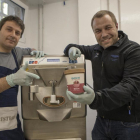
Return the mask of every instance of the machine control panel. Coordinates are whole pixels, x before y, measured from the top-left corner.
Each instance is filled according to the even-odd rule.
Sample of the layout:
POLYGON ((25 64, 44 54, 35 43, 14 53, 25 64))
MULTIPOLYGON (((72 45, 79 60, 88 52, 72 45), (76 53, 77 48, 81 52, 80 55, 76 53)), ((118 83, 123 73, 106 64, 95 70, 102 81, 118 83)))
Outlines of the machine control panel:
POLYGON ((26 61, 27 61, 29 65, 48 65, 52 64, 50 65, 55 64, 62 64, 77 63, 81 63, 79 64, 84 63, 84 55, 80 55, 82 56, 79 58, 76 59, 78 60, 70 60, 69 57, 63 56, 64 57, 60 56, 57 56, 59 57, 55 56, 54 57, 52 56, 46 55, 45 57, 37 58, 34 57, 36 56, 30 57, 32 56, 25 56, 23 60, 23 65, 24 65, 26 61))

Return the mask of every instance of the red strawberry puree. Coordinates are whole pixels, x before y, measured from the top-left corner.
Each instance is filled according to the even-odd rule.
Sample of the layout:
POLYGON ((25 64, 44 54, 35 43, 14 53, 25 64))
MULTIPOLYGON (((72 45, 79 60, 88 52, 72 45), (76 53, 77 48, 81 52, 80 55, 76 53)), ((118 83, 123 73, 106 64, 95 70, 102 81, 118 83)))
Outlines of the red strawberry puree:
POLYGON ((84 92, 83 85, 84 87, 84 76, 85 70, 83 69, 68 69, 70 70, 65 70, 64 73, 66 78, 67 84, 67 86, 68 90, 75 94, 79 94, 84 92))

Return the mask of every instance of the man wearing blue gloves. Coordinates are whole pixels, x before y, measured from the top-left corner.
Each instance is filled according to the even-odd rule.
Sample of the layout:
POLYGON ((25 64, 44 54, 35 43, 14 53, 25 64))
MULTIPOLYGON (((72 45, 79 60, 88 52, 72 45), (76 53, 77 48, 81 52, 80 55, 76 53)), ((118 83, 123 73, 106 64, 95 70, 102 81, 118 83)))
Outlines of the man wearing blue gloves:
POLYGON ((33 79, 37 79, 41 78, 37 75, 32 73, 27 72, 26 69, 28 67, 28 63, 26 62, 24 66, 19 69, 19 65, 21 64, 23 54, 24 55, 36 55, 36 58, 44 56, 44 52, 40 51, 36 51, 35 49, 28 48, 24 48, 16 47, 17 44, 24 31, 24 24, 22 20, 18 17, 14 16, 7 16, 0 21, 0 140, 24 140, 23 132, 22 131, 18 113, 17 103, 18 85, 25 86, 30 86, 32 82, 33 79))
POLYGON ((127 35, 122 31, 118 31, 118 24, 116 18, 112 12, 105 10, 101 10, 94 15, 91 21, 91 25, 96 38, 98 44, 90 46, 78 45, 74 44, 70 44, 65 48, 64 53, 68 56, 73 60, 77 59, 77 57, 80 57, 81 53, 84 54, 86 59, 91 60, 94 85, 93 84, 94 89, 89 88, 88 86, 84 86, 85 93, 78 95, 73 94, 72 92, 68 91, 66 93, 69 99, 75 101, 83 103, 88 104, 91 109, 97 109, 97 116, 95 124, 92 133, 92 139, 95 140, 140 140, 140 78, 140 45, 137 43, 129 40, 127 35))

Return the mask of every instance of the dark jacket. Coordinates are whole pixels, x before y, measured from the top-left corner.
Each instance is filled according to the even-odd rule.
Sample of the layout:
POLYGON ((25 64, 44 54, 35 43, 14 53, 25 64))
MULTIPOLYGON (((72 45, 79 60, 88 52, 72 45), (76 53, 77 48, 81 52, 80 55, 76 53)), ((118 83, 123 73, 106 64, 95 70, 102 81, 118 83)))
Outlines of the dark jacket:
POLYGON ((126 34, 121 31, 119 31, 119 37, 120 39, 113 45, 105 49, 98 44, 90 46, 81 46, 83 45, 70 44, 65 48, 64 52, 68 57, 68 50, 72 47, 76 47, 80 49, 83 55, 84 54, 85 55, 85 59, 91 60, 92 66, 93 81, 94 85, 93 84, 94 90, 96 95, 94 101, 90 104, 90 108, 95 109, 97 110, 97 114, 102 117, 105 118, 118 121, 135 122, 140 122, 140 45, 135 42, 129 40, 126 34))

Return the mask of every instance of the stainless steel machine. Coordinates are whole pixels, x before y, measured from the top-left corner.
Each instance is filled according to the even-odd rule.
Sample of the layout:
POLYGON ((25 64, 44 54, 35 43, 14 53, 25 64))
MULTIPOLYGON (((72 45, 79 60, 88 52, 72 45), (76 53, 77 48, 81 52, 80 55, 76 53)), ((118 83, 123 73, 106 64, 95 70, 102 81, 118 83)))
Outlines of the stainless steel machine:
POLYGON ((22 64, 23 66, 27 60, 29 64, 27 71, 40 75, 40 80, 33 80, 31 87, 25 86, 22 87, 22 111, 23 123, 24 133, 27 140, 86 140, 86 106, 83 104, 77 102, 69 101, 66 95, 67 85, 64 73, 64 70, 72 68, 85 68, 85 60, 83 55, 74 62, 76 63, 71 63, 68 57, 64 56, 52 55, 47 55, 39 59, 35 59, 35 57, 31 56, 24 56, 22 64))

